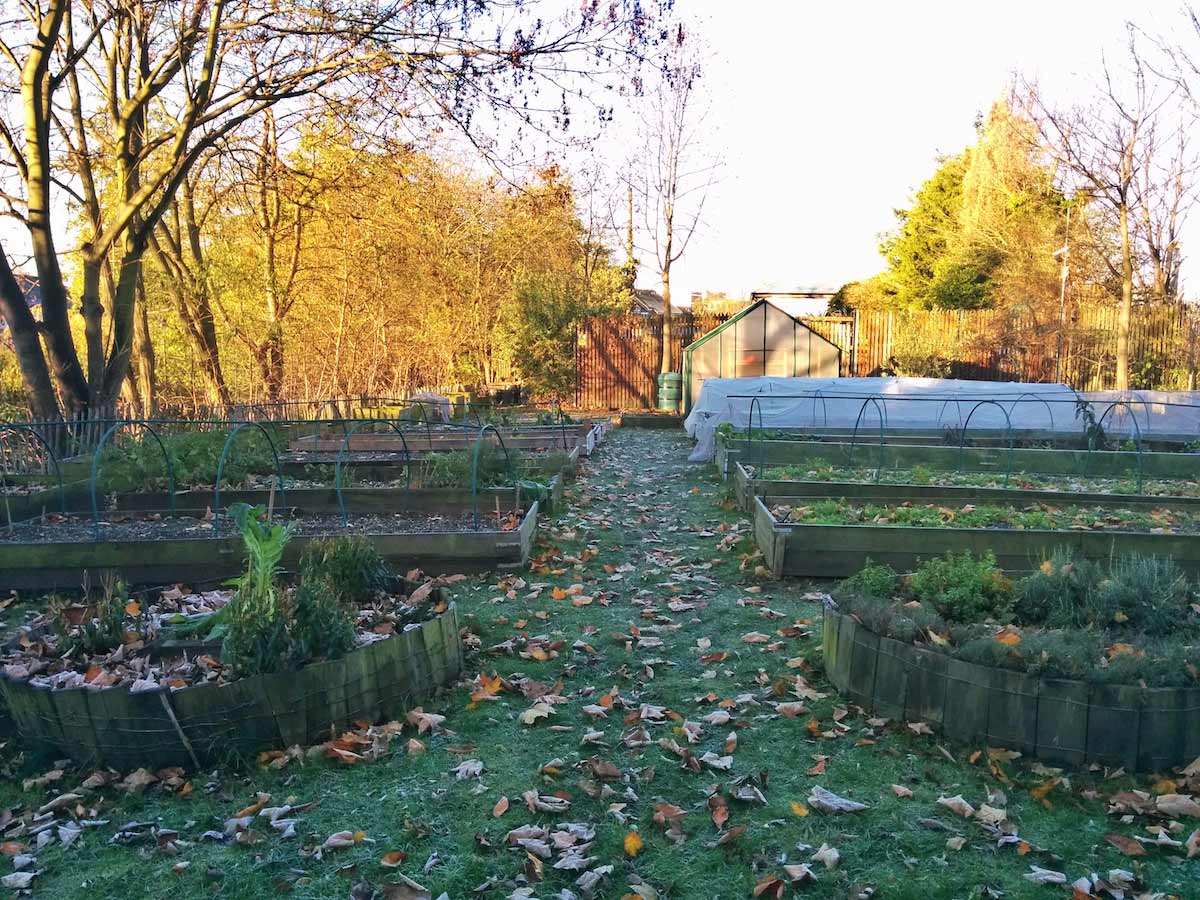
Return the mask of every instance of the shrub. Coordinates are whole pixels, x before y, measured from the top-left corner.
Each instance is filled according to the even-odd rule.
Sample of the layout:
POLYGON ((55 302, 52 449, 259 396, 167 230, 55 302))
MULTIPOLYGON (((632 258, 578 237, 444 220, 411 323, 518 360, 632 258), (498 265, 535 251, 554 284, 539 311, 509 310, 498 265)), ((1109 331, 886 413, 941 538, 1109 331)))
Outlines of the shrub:
POLYGON ((294 593, 292 615, 288 637, 290 662, 300 666, 313 659, 337 659, 354 647, 356 618, 353 607, 347 604, 345 592, 327 575, 309 576, 303 578, 294 593))
POLYGON ((1036 572, 1020 581, 1017 586, 1016 615, 1022 623, 1044 625, 1057 628, 1080 627, 1087 623, 1091 595, 1102 576, 1100 568, 1089 560, 1076 560, 1071 551, 1059 548, 1054 551, 1049 559, 1044 561, 1036 572))
POLYGON ((1097 625, 1119 625, 1128 630, 1142 632, 1154 636, 1166 636, 1177 630, 1191 614, 1192 590, 1187 578, 1172 559, 1134 555, 1117 557, 1112 563, 1108 577, 1099 583, 1092 595, 1090 606, 1097 625))
POLYGON ((310 542, 302 554, 299 565, 300 584, 310 580, 326 582, 334 592, 338 601, 349 608, 356 608, 368 604, 379 591, 386 588, 392 576, 389 567, 379 554, 372 541, 361 535, 314 540, 310 542))
POLYGON ((1012 582, 998 569, 994 554, 990 551, 977 560, 968 551, 958 556, 951 554, 923 562, 910 579, 909 587, 916 598, 929 604, 949 622, 974 622, 986 619, 1003 620, 1011 615, 1013 600, 1012 582))
POLYGON ((888 599, 896 593, 900 583, 899 575, 887 564, 873 564, 869 557, 863 569, 843 581, 841 587, 842 591, 853 593, 866 597, 888 599))

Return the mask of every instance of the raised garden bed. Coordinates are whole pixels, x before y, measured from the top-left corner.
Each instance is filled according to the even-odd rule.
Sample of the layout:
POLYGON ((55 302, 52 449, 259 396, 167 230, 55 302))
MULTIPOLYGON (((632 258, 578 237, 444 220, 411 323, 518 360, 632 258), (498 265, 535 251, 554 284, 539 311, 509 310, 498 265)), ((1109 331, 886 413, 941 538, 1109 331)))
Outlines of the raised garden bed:
MULTIPOLYGON (((378 485, 358 485, 343 488, 342 493, 348 514, 405 512, 456 513, 470 512, 476 502, 481 514, 495 511, 497 503, 502 510, 512 509, 517 503, 518 491, 510 487, 481 488, 476 500, 469 489, 449 488, 406 488, 402 481, 378 485)), ((338 514, 339 508, 336 489, 327 486, 289 480, 284 493, 274 491, 275 505, 299 516, 338 514)), ((165 511, 170 508, 172 496, 164 492, 123 492, 108 497, 107 509, 126 511, 165 511)), ((203 511, 215 508, 217 497, 213 490, 177 491, 174 496, 177 511, 203 511)), ((265 506, 271 501, 271 487, 220 491, 221 507, 239 502, 265 506)), ((551 515, 562 508, 564 477, 556 473, 546 486, 546 496, 538 498, 540 513, 551 515)), ((530 499, 527 491, 521 491, 521 500, 530 499)))
MULTIPOLYGON (((342 455, 341 464, 344 472, 355 481, 394 481, 403 477, 404 470, 428 459, 433 459, 437 454, 390 452, 349 452, 342 455)), ((569 481, 573 479, 578 467, 581 448, 577 447, 564 455, 561 451, 527 452, 521 458, 527 472, 532 473, 532 477, 545 477, 560 473, 569 481)), ((310 478, 316 472, 326 473, 331 480, 333 470, 338 461, 338 452, 291 452, 279 454, 283 474, 291 477, 310 478)))
MULTIPOLYGON (((288 444, 291 451, 326 454, 336 454, 345 447, 346 452, 378 452, 399 453, 405 448, 414 454, 454 450, 473 449, 480 438, 477 430, 457 428, 451 430, 425 429, 417 425, 405 430, 403 439, 396 434, 385 431, 370 433, 363 431, 348 436, 339 436, 334 429, 327 433, 297 437, 288 444)), ((557 450, 568 452, 578 447, 588 454, 594 447, 597 436, 595 425, 566 425, 500 429, 500 435, 507 449, 528 451, 557 450)))
POLYGON ((1003 475, 1005 471, 1057 475, 1082 475, 1106 477, 1122 477, 1141 472, 1145 478, 1200 478, 1200 452, 1143 452, 1139 455, 1136 451, 1027 449, 993 448, 883 444, 864 439, 856 443, 811 441, 747 441, 718 436, 716 444, 716 464, 724 477, 729 477, 736 461, 754 465, 822 464, 832 466, 866 466, 890 469, 920 466, 935 470, 987 471, 1003 475))
MULTIPOLYGON (((13 665, 0 672, 0 693, 24 741, 48 747, 83 764, 123 770, 180 765, 194 768, 246 757, 267 749, 309 745, 330 739, 357 722, 390 721, 457 678, 463 659, 456 609, 442 588, 436 588, 421 601, 440 610, 423 621, 408 624, 336 659, 311 663, 296 670, 224 680, 218 662, 202 664, 211 679, 196 683, 130 684, 98 688, 99 678, 83 686, 53 687, 53 679, 17 676, 13 665)), ((410 583, 404 588, 410 595, 415 586, 410 583)), ((219 647, 205 650, 219 655, 219 647)))
POLYGON ((870 472, 860 472, 861 480, 828 480, 815 477, 792 479, 757 478, 753 469, 740 462, 734 462, 731 479, 739 508, 746 512, 752 512, 754 497, 770 497, 775 503, 791 498, 843 498, 860 502, 887 504, 910 500, 954 506, 969 504, 1034 503, 1116 506, 1133 509, 1167 508, 1200 512, 1200 496, 1193 481, 1153 482, 1143 485, 1144 494, 1130 493, 1136 482, 1107 479, 1080 479, 1068 484, 1066 480, 1015 475, 1010 478, 1008 487, 1002 486, 1002 476, 985 476, 993 486, 974 484, 917 484, 905 482, 873 481, 870 472))
MULTIPOLYGON (((762 433, 768 440, 836 442, 879 445, 879 430, 873 411, 869 411, 857 433, 851 428, 798 427, 794 428, 766 428, 762 433)), ((1087 449, 1088 439, 1081 425, 1075 433, 1036 428, 1022 428, 1014 425, 1010 436, 1015 448, 1050 449, 1087 449)), ((886 427, 884 433, 885 443, 892 444, 957 447, 964 434, 958 426, 948 424, 937 428, 886 427)), ((1142 434, 1142 449, 1169 452, 1196 452, 1197 434, 1157 432, 1142 434)), ((966 432, 965 443, 968 447, 1009 447, 1010 433, 1002 427, 991 427, 972 424, 966 432)), ((761 434, 756 427, 751 434, 744 430, 734 431, 731 437, 736 440, 758 440, 761 434)), ((1127 440, 1110 437, 1108 441, 1127 440)))
POLYGON ((824 666, 830 680, 842 695, 881 716, 926 723, 950 739, 976 746, 1005 747, 1055 764, 1124 766, 1129 771, 1160 772, 1193 761, 1200 753, 1200 688, 1154 688, 1050 678, 963 661, 913 644, 877 635, 852 617, 827 604, 823 622, 824 666))
POLYGON ((1138 553, 1149 556, 1172 557, 1187 573, 1200 573, 1200 534, 1154 533, 1143 531, 989 528, 965 527, 928 527, 885 524, 813 524, 779 521, 767 505, 774 498, 753 498, 753 531, 765 564, 775 577, 794 576, 821 578, 843 578, 860 570, 868 560, 887 564, 903 572, 913 569, 919 560, 945 552, 969 551, 978 555, 993 550, 1004 571, 1021 572, 1034 570, 1057 548, 1069 549, 1085 559, 1100 560, 1124 553, 1138 553))
MULTIPOLYGON (((229 522, 219 537, 214 536, 212 523, 202 518, 171 517, 118 517, 126 520, 102 522, 99 542, 94 540, 90 517, 19 528, 0 534, 0 591, 76 589, 90 573, 93 579, 110 570, 130 584, 161 584, 179 581, 214 583, 237 574, 242 564, 242 542, 229 522)), ((347 533, 367 536, 384 560, 433 572, 453 572, 516 568, 527 564, 537 532, 538 502, 533 502, 508 531, 487 522, 487 510, 481 508, 482 528, 476 529, 469 514, 442 517, 387 515, 352 516, 347 529, 337 514, 294 519, 298 534, 287 544, 283 565, 294 565, 308 542, 317 537, 347 533)))

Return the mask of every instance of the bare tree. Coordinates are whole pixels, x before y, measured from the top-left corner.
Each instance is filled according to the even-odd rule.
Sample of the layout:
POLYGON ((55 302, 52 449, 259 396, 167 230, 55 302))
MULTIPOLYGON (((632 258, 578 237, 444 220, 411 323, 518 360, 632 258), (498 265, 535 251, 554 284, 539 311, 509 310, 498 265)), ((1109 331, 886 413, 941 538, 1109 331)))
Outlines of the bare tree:
POLYGON ((1086 197, 1099 209, 1115 237, 1115 258, 1105 258, 1120 288, 1116 354, 1115 388, 1125 391, 1129 386, 1129 339, 1135 284, 1142 258, 1138 238, 1155 240, 1164 290, 1178 252, 1177 227, 1185 198, 1191 191, 1186 168, 1164 161, 1160 136, 1167 131, 1182 94, 1177 80, 1163 75, 1148 63, 1138 44, 1138 32, 1127 25, 1125 66, 1116 72, 1104 58, 1101 79, 1093 100, 1067 107, 1056 106, 1043 97, 1036 85, 1026 84, 1026 102, 1045 149, 1057 167, 1065 191, 1086 197), (1174 174, 1160 178, 1163 167, 1174 174))
POLYGON ((368 98, 376 93, 358 77, 391 86, 387 94, 391 114, 416 119, 426 116, 469 128, 473 111, 484 102, 531 120, 539 112, 538 87, 553 86, 554 104, 539 104, 564 128, 571 118, 567 80, 617 61, 640 57, 657 39, 654 11, 638 0, 588 5, 571 17, 543 17, 524 0, 494 0, 488 3, 334 0, 311 3, 251 0, 18 0, 15 14, 1 13, 0 89, 15 99, 5 117, 0 107, 0 203, 27 228, 42 293, 42 321, 35 321, 15 280, 0 278, 0 303, 11 330, 31 408, 40 416, 102 408, 116 399, 129 371, 136 342, 138 281, 151 237, 181 186, 202 158, 227 137, 277 106, 358 91, 368 98), (79 250, 86 369, 75 344, 57 234, 65 196, 85 211, 79 250))
POLYGON ((701 88, 701 59, 681 26, 675 34, 648 100, 642 120, 644 146, 640 177, 635 179, 645 220, 645 225, 661 280, 663 301, 661 373, 673 372, 672 346, 671 274, 673 265, 683 256, 702 219, 703 209, 718 166, 717 161, 707 152, 703 125, 706 109, 701 88))

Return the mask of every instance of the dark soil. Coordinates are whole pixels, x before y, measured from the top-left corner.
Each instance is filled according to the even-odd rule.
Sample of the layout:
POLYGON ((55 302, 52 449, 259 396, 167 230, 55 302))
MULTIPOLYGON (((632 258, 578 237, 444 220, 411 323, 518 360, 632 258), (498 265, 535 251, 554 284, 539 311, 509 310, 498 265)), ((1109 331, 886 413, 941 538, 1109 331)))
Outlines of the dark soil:
MULTIPOLYGON (((338 515, 305 516, 290 519, 296 535, 379 534, 407 534, 496 530, 495 512, 480 508, 479 529, 470 514, 431 515, 419 513, 372 514, 350 515, 346 526, 338 515)), ((215 536, 212 518, 107 514, 100 521, 100 539, 106 541, 144 541, 209 538, 215 536)), ((0 543, 75 543, 93 541, 96 533, 90 516, 47 516, 45 522, 22 525, 10 530, 0 530, 0 543)), ((220 525, 219 537, 235 537, 238 532, 233 521, 223 516, 220 525)))

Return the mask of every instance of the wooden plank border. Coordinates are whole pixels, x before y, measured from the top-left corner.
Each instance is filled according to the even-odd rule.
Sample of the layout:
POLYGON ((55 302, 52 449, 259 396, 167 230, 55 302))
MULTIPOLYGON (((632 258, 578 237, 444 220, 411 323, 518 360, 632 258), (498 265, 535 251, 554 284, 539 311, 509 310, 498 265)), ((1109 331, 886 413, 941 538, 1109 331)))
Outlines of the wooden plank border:
POLYGON ((1200 738, 1200 688, 1159 689, 1128 685, 1089 684, 1081 681, 1049 678, 957 660, 931 647, 918 646, 875 635, 854 618, 827 603, 822 628, 826 675, 839 693, 877 715, 927 724, 945 737, 967 744, 1008 748, 1056 765, 1082 766, 1097 764, 1140 772, 1163 772, 1189 763, 1196 757, 1200 738), (847 661, 853 647, 854 663, 847 661), (865 658, 874 652, 874 664, 865 658))

